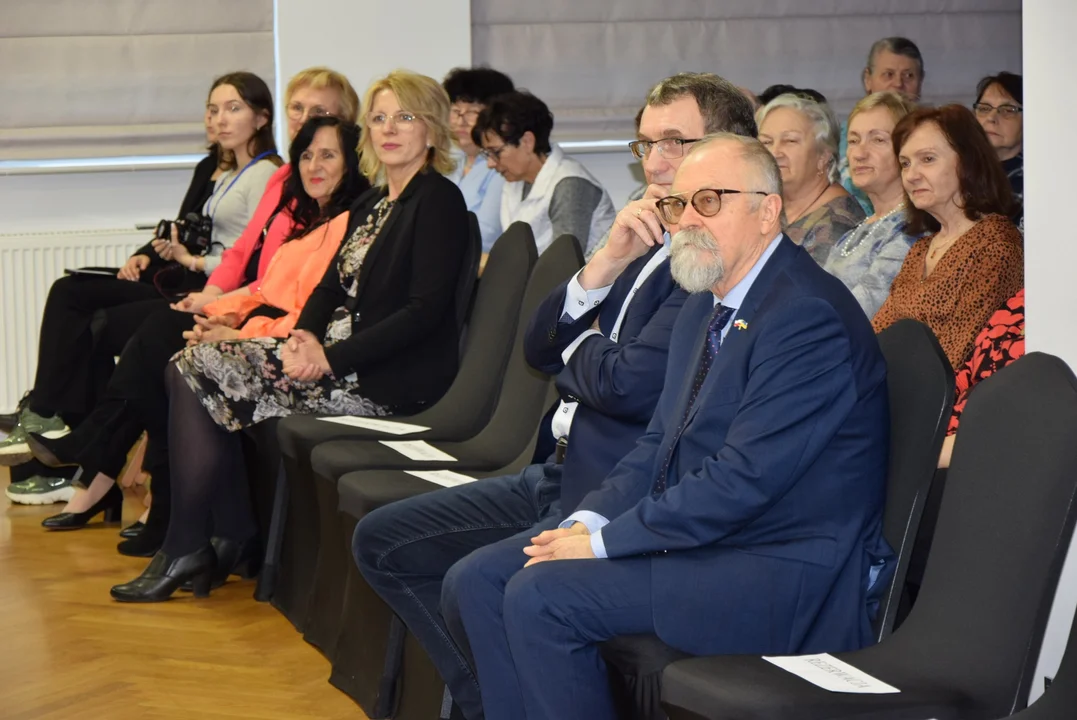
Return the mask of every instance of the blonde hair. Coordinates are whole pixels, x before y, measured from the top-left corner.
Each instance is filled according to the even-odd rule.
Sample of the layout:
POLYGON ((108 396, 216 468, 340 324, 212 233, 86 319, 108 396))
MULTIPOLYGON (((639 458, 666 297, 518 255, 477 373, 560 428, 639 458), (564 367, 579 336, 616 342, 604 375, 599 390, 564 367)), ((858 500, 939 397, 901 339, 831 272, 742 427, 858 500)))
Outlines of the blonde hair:
POLYGON ((287 85, 285 97, 285 104, 289 103, 295 91, 307 87, 318 90, 327 88, 338 91, 340 103, 340 118, 352 123, 357 122, 359 107, 359 101, 358 94, 345 76, 337 72, 325 67, 318 66, 305 69, 299 72, 292 77, 287 85))
POLYGON ((849 125, 857 115, 883 106, 890 111, 895 124, 918 107, 915 102, 898 93, 891 91, 881 91, 866 96, 856 103, 849 115, 847 121, 849 125))
POLYGON ((405 70, 394 70, 386 76, 372 83, 364 95, 359 121, 362 131, 359 149, 361 157, 360 166, 363 173, 372 184, 384 184, 384 166, 375 151, 368 122, 368 118, 374 99, 379 92, 389 89, 394 95, 402 110, 412 113, 422 119, 426 126, 428 144, 427 165, 440 174, 449 174, 456 166, 451 154, 451 130, 449 124, 450 101, 448 95, 440 83, 430 77, 405 70))

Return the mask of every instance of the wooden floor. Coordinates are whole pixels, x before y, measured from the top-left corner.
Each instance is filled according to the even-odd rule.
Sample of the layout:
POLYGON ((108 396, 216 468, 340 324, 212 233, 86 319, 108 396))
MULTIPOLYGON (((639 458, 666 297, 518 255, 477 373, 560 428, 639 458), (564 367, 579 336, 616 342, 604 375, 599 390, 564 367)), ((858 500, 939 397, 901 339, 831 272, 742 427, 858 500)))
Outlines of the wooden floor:
MULTIPOLYGON (((6 720, 155 720, 159 719, 364 720, 365 716, 352 701, 328 684, 329 665, 274 608, 252 600, 253 582, 235 579, 202 601, 180 592, 168 603, 124 606, 110 599, 109 587, 137 576, 149 561, 119 555, 115 550, 118 527, 95 524, 75 532, 45 532, 39 525, 41 518, 59 511, 63 506, 14 506, 0 493, 0 718, 6 720)), ((132 498, 125 509, 125 525, 136 520, 141 506, 132 498)), ((0 489, 8 485, 8 470, 0 468, 0 489)))

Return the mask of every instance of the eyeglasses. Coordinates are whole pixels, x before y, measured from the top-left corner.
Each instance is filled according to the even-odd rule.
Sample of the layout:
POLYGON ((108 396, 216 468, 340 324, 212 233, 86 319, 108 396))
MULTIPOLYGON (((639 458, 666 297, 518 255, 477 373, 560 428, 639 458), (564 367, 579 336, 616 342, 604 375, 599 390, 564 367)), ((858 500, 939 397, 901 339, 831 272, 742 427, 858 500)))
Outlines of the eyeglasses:
POLYGON ((472 109, 463 111, 453 107, 450 111, 450 121, 457 121, 462 120, 470 124, 474 124, 478 117, 481 111, 472 109))
POLYGON ((314 117, 323 117, 332 115, 327 109, 318 105, 312 106, 308 108, 299 102, 293 102, 287 105, 286 109, 288 117, 293 120, 299 120, 305 116, 309 118, 314 117))
POLYGON ((372 113, 368 114, 367 119, 368 125, 374 127, 380 127, 384 125, 391 119, 395 125, 403 129, 412 127, 419 119, 417 115, 413 113, 405 111, 400 111, 391 114, 381 113, 372 113))
POLYGON ((629 148, 637 158, 644 159, 649 153, 653 146, 657 146, 660 155, 666 159, 674 159, 684 156, 684 145, 701 141, 698 139, 664 138, 658 141, 639 140, 628 143, 629 148))
POLYGON ((497 148, 485 148, 479 152, 486 160, 492 159, 495 163, 499 163, 501 155, 507 147, 507 145, 503 145, 497 148))
POLYGON ((983 102, 973 104, 972 108, 978 118, 986 118, 990 116, 993 111, 997 111, 1000 118, 1014 118, 1023 112, 1023 108, 1013 104, 1007 103, 996 107, 983 102))
MULTIPOLYGON (((763 191, 745 191, 729 189, 700 189, 693 194, 690 201, 695 211, 704 217, 712 217, 718 214, 721 208, 723 195, 740 194, 752 194, 765 196, 771 194, 763 191)), ((679 222, 682 217, 688 203, 684 198, 677 195, 671 195, 657 201, 656 206, 659 214, 666 223, 675 224, 679 222)))

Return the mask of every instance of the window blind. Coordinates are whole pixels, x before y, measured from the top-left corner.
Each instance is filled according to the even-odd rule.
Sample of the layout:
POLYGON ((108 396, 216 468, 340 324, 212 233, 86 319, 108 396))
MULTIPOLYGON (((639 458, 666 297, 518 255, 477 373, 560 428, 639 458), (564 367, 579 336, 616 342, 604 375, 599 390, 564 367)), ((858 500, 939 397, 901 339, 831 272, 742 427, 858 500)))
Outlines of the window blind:
POLYGON ((548 103, 556 115, 555 134, 560 139, 588 140, 631 136, 632 121, 652 84, 678 71, 710 71, 757 92, 772 84, 786 83, 822 91, 839 114, 845 114, 863 94, 861 75, 871 43, 885 36, 903 35, 917 43, 924 55, 927 74, 922 101, 932 104, 951 101, 972 102, 977 79, 1002 70, 1021 71, 1021 0, 662 0, 542 0, 472 0, 473 62, 498 68, 548 103))
POLYGON ((196 153, 204 147, 203 113, 208 90, 215 77, 234 70, 253 71, 274 88, 273 0, 243 0, 232 2, 201 0, 4 0, 0 36, 0 159, 22 160, 196 153))

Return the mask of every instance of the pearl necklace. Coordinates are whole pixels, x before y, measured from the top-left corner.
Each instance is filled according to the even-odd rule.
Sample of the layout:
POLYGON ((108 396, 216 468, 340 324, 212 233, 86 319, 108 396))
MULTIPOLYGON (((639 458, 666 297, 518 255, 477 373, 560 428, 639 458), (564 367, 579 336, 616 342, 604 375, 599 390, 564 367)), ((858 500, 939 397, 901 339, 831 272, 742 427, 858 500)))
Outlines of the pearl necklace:
MULTIPOLYGON (((895 208, 872 223, 867 233, 859 235, 855 244, 851 242, 847 242, 845 246, 840 251, 841 257, 847 258, 863 244, 865 238, 873 238, 876 231, 882 222, 900 210, 904 209, 904 202, 898 204, 895 208)), ((867 220, 866 218, 853 229, 854 234, 858 232, 867 220)))

